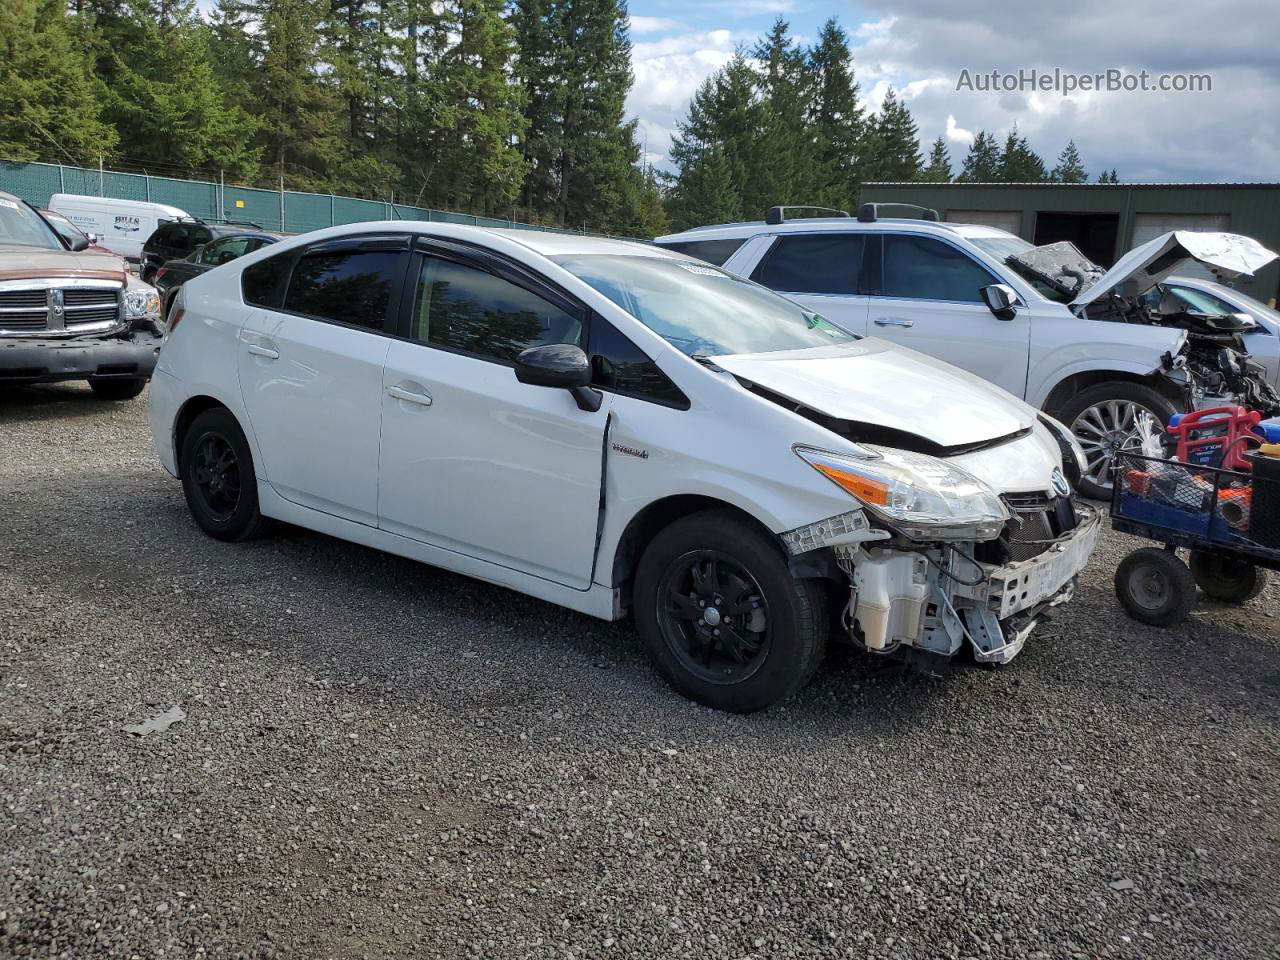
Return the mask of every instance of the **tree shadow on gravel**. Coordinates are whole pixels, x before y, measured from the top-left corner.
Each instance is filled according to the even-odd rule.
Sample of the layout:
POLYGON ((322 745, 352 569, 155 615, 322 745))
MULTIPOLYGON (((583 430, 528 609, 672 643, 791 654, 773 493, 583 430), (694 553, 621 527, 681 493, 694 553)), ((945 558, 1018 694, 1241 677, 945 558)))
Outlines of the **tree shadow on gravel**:
POLYGON ((146 404, 145 394, 131 401, 108 401, 97 398, 85 382, 74 381, 43 384, 21 385, 0 385, 0 423, 93 417, 98 417, 112 409, 124 409, 133 404, 146 404))

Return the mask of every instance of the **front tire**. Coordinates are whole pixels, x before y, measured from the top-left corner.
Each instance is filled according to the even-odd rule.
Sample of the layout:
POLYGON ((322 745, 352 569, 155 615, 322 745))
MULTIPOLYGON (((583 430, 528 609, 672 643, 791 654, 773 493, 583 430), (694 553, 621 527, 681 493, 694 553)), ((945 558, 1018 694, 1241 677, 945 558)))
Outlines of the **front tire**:
POLYGON ((1143 623, 1155 626, 1169 626, 1185 620, 1194 606, 1196 599, 1196 583, 1190 570, 1173 552, 1159 548, 1145 547, 1132 552, 1121 561, 1114 576, 1115 591, 1121 604, 1130 616, 1143 623))
POLYGON ((96 396, 104 400, 113 401, 123 401, 135 398, 141 394, 145 388, 148 381, 145 377, 135 379, 93 379, 89 380, 90 387, 96 396))
POLYGON ((1257 597, 1265 587, 1267 582, 1266 571, 1249 562, 1193 550, 1190 555, 1190 570, 1196 582, 1207 596, 1225 603, 1242 604, 1257 597))
POLYGON ((1087 465, 1078 490, 1085 497, 1102 500, 1111 499, 1113 483, 1110 471, 1115 454, 1120 451, 1160 455, 1160 441, 1163 430, 1177 410, 1169 399, 1148 386, 1132 382, 1110 381, 1086 389, 1067 401, 1055 416, 1068 426, 1086 453, 1087 465))
POLYGON ((736 713, 746 713, 768 708, 792 696, 811 679, 825 654, 829 623, 819 584, 794 577, 779 546, 752 525, 727 511, 711 510, 685 517, 660 532, 647 547, 638 566, 635 584, 635 607, 638 630, 659 672, 678 692, 705 706, 736 713))
POLYGON ((226 408, 214 408, 198 414, 180 442, 179 472, 188 506, 196 522, 209 536, 226 541, 241 541, 259 535, 267 522, 259 511, 255 472, 248 443, 235 417, 226 408))

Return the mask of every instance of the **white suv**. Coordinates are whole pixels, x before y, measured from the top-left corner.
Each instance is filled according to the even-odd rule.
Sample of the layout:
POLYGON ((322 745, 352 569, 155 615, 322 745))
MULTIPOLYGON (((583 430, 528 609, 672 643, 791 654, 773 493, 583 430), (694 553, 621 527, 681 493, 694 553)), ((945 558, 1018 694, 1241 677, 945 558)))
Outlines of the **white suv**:
POLYGON ((339 227, 289 239, 196 277, 181 287, 150 391, 151 421, 160 461, 182 484, 194 520, 214 538, 244 540, 271 517, 467 574, 607 620, 632 612, 658 669, 680 690, 703 703, 739 712, 764 707, 796 691, 818 668, 830 629, 871 652, 912 658, 947 657, 969 648, 979 661, 1006 662, 1021 649, 1041 612, 1068 599, 1098 535, 1098 514, 1074 504, 1061 466, 1084 460, 1063 426, 967 373, 880 341, 852 337, 786 298, 691 258, 646 245, 546 233, 395 221, 339 227))
POLYGON ((1110 272, 1091 263, 1067 242, 1039 248, 1005 231, 983 226, 938 222, 936 211, 909 206, 910 218, 885 218, 884 210, 908 205, 865 205, 852 217, 786 219, 786 208, 772 207, 763 222, 704 227, 657 239, 657 245, 703 259, 790 296, 850 333, 880 337, 958 365, 1069 424, 1090 460, 1080 490, 1091 497, 1110 496, 1109 462, 1117 449, 1158 445, 1157 435, 1172 413, 1238 400, 1269 415, 1280 413, 1280 404, 1261 370, 1253 368, 1234 322, 1220 318, 1208 331, 1202 315, 1158 313, 1144 307, 1140 296, 1186 261, 1196 259, 1224 278, 1252 271, 1274 256, 1246 238, 1225 234, 1167 234, 1126 255, 1110 272))

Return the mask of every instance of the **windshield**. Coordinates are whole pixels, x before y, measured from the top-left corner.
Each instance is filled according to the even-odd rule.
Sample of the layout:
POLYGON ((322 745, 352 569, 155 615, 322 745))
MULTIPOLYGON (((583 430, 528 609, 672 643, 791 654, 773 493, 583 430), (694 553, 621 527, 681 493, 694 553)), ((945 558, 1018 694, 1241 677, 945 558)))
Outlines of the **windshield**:
POLYGON ((43 213, 45 219, 61 237, 68 241, 72 242, 86 235, 64 217, 51 211, 47 211, 43 213))
POLYGON ((1033 244, 1018 237, 1010 236, 984 236, 980 237, 965 237, 969 242, 990 256, 1003 264, 1009 256, 1021 254, 1028 250, 1033 248, 1033 244))
POLYGON ((672 258, 648 256, 586 255, 553 258, 558 264, 597 290, 688 356, 712 356, 770 352, 846 343, 857 339, 819 316, 755 283, 738 278, 706 264, 672 258))
POLYGON ((0 245, 16 245, 64 250, 64 248, 57 235, 37 214, 23 204, 0 196, 0 245))

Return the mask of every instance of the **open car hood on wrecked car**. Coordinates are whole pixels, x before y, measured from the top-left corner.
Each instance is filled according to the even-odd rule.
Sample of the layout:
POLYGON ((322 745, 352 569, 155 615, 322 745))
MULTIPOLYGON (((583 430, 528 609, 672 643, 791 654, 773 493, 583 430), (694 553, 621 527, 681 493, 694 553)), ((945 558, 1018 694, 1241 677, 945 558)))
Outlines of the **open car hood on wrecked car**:
POLYGON ((883 340, 868 338, 845 345, 776 352, 712 357, 712 362, 740 379, 824 416, 873 429, 915 435, 940 448, 951 449, 973 446, 1013 435, 1034 426, 1036 411, 1007 392, 953 366, 883 340))
POLYGON ((1135 295, 1140 295, 1166 279, 1189 260, 1195 260, 1207 268, 1220 280, 1229 280, 1242 274, 1253 274, 1279 256, 1248 237, 1229 233, 1174 231, 1162 235, 1125 254, 1114 266, 1072 300, 1071 307, 1083 307, 1114 291, 1122 284, 1130 280, 1136 281, 1135 295))

